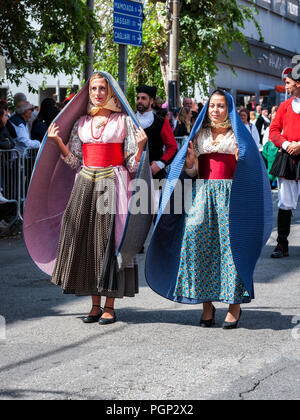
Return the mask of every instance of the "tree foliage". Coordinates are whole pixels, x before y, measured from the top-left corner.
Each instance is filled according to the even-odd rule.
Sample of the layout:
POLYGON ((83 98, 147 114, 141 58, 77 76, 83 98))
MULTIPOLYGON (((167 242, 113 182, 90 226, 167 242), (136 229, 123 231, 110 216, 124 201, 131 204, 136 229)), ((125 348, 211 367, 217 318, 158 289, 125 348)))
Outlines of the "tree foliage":
MULTIPOLYGON (((18 82, 27 73, 48 73, 55 76, 60 72, 70 75, 82 73, 82 69, 87 60, 83 46, 87 34, 92 30, 94 34, 95 58, 95 68, 108 71, 117 78, 118 74, 118 45, 113 42, 113 0, 96 0, 94 17, 82 0, 0 0, 0 54, 7 59, 7 79, 12 82, 18 82)), ((219 53, 227 53, 235 41, 241 44, 246 53, 250 54, 249 44, 242 32, 245 20, 255 22, 258 32, 260 31, 255 19, 256 10, 254 3, 248 7, 242 6, 235 0, 181 0, 179 64, 180 76, 180 88, 182 95, 192 94, 196 85, 205 90, 208 86, 207 74, 213 79, 217 71, 216 63, 219 53)), ((142 84, 155 84, 158 88, 158 93, 165 98, 169 66, 169 38, 171 27, 171 19, 170 0, 144 0, 143 47, 128 47, 128 98, 135 98, 135 86, 142 84)))
MULTIPOLYGON (((159 9, 152 4, 146 4, 144 11, 145 18, 143 25, 143 48, 128 46, 128 98, 133 105, 135 98, 135 87, 144 83, 155 85, 158 87, 158 94, 165 96, 165 92, 160 64, 159 51, 167 47, 168 41, 168 37, 162 24, 157 21, 158 16, 165 12, 165 5, 160 5, 159 9)), ((115 78, 118 78, 118 45, 113 42, 113 0, 96 0, 96 5, 95 12, 101 25, 101 30, 100 37, 95 40, 95 68, 98 70, 105 70, 112 74, 115 78)))
MULTIPOLYGON (((216 62, 220 53, 227 55, 235 42, 239 43, 247 54, 251 54, 248 42, 242 31, 246 21, 253 21, 260 34, 260 29, 255 19, 256 10, 254 2, 248 7, 242 6, 235 0, 181 0, 180 25, 179 67, 180 75, 180 90, 183 95, 193 94, 196 85, 207 91, 209 85, 208 74, 212 82, 217 72, 216 62)), ((170 1, 152 0, 144 0, 143 48, 128 47, 128 79, 130 96, 134 86, 143 83, 152 83, 158 86, 159 94, 165 97, 169 67, 169 37, 171 29, 171 18, 170 1)), ((117 77, 117 54, 118 48, 113 42, 113 24, 112 19, 113 1, 96 0, 97 12, 102 27, 101 34, 96 50, 98 68, 105 68, 117 77)))
POLYGON ((88 60, 82 47, 88 33, 92 30, 97 34, 99 29, 98 24, 90 9, 86 7, 84 0, 0 0, 0 55, 5 57, 7 64, 7 79, 12 82, 19 82, 25 73, 44 73, 45 71, 54 76, 61 72, 68 74, 80 73, 82 67, 88 60))
POLYGON ((242 6, 235 0, 185 0, 182 6, 180 24, 181 39, 180 46, 180 66, 181 84, 183 89, 186 93, 197 83, 206 89, 208 82, 206 76, 207 74, 213 80, 218 70, 216 64, 219 54, 222 53, 228 56, 228 50, 232 49, 235 42, 239 43, 246 54, 251 55, 250 45, 242 31, 245 27, 245 22, 250 20, 254 22, 258 32, 261 36, 260 28, 255 18, 257 10, 253 1, 252 7, 242 6))

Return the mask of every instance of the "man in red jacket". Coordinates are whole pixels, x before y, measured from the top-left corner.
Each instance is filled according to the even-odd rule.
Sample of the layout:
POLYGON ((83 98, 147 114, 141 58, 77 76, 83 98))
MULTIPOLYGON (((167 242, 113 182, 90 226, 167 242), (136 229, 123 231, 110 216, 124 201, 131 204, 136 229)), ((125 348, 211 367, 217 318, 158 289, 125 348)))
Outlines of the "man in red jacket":
POLYGON ((280 149, 277 156, 271 171, 272 175, 278 176, 278 233, 277 244, 271 256, 273 258, 279 258, 289 255, 288 244, 288 237, 290 230, 292 211, 296 209, 298 200, 300 193, 300 77, 295 78, 291 72, 287 77, 286 82, 286 87, 291 98, 281 104, 271 125, 269 136, 273 143, 280 149))
POLYGON ((136 106, 137 112, 136 116, 147 135, 148 139, 149 154, 151 167, 153 178, 158 179, 163 179, 166 175, 164 168, 172 161, 177 151, 177 144, 171 127, 168 119, 154 113, 152 109, 152 105, 156 96, 156 87, 144 85, 137 88, 137 95, 136 106))

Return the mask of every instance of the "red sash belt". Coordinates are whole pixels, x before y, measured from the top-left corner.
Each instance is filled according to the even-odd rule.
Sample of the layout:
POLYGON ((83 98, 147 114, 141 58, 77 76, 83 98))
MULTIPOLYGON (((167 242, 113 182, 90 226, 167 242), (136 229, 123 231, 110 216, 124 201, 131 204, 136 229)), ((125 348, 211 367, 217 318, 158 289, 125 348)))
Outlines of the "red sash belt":
POLYGON ((198 159, 199 177, 201 179, 233 179, 236 166, 237 162, 235 156, 231 154, 215 153, 205 154, 200 155, 198 159))
POLYGON ((91 143, 86 143, 82 145, 83 155, 83 161, 85 166, 92 167, 100 167, 119 166, 123 164, 124 160, 123 147, 123 143, 97 143, 99 144, 91 143))

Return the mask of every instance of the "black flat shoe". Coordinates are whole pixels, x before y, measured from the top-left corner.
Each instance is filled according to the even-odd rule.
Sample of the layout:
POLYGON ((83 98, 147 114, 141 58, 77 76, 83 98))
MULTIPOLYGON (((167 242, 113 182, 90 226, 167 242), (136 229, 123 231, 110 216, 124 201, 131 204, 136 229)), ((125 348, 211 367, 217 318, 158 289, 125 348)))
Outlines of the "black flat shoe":
POLYGON ((236 329, 238 326, 238 324, 242 314, 242 309, 240 309, 240 312, 238 320, 234 322, 228 322, 224 321, 223 325, 223 329, 227 330, 232 329, 236 329))
POLYGON ((87 316, 82 319, 83 323, 89 324, 98 322, 103 313, 103 308, 97 305, 93 305, 93 307, 97 307, 100 308, 100 314, 98 315, 91 315, 87 316))
POLYGON ((100 317, 99 322, 100 325, 106 325, 115 323, 117 320, 116 314, 114 310, 114 308, 108 307, 107 306, 103 309, 107 308, 110 309, 112 309, 114 313, 113 318, 104 318, 100 317))
POLYGON ((206 320, 202 320, 201 318, 200 323, 200 327, 205 328, 209 328, 213 326, 214 324, 215 326, 215 314, 216 310, 214 306, 213 307, 213 315, 212 319, 206 320))
POLYGON ((277 258, 288 257, 289 255, 289 253, 288 248, 284 248, 281 244, 278 244, 273 251, 271 255, 271 258, 277 258))

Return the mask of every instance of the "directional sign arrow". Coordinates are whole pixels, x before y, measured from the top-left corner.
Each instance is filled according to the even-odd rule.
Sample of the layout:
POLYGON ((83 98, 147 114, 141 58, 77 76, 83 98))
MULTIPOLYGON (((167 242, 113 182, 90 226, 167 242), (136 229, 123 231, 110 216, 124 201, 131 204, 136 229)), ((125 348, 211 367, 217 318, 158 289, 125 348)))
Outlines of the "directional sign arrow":
POLYGON ((114 42, 125 45, 133 45, 141 47, 142 45, 142 38, 143 16, 143 5, 135 1, 125 0, 114 0, 114 42))

